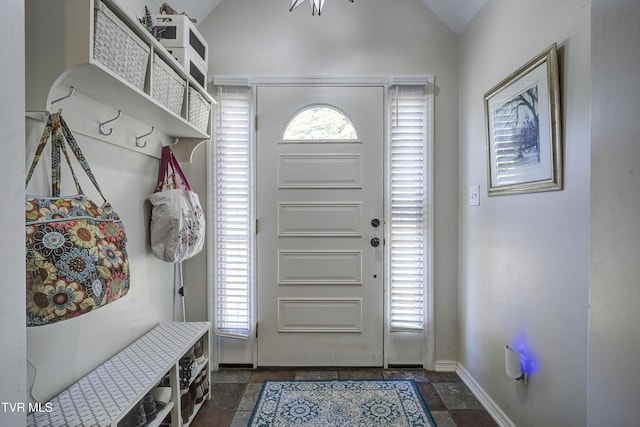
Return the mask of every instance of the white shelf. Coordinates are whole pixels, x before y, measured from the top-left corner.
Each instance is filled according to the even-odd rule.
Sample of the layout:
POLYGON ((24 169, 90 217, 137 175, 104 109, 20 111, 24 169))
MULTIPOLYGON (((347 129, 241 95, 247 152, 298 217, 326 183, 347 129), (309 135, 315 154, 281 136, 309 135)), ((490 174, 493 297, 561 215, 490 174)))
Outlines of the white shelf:
MULTIPOLYGON (((191 386, 200 374, 204 368, 208 366, 209 360, 206 356, 202 363, 198 364, 195 373, 191 377, 189 382, 189 386, 185 389, 181 389, 181 398, 188 393, 191 386)), ((209 399, 211 388, 209 385, 209 390, 207 394, 203 396, 202 402, 195 404, 194 410, 190 417, 189 421, 181 426, 183 427, 188 427, 191 423, 199 411, 204 402, 209 399)))
MULTIPOLYGON (((151 69, 153 58, 157 55, 191 87, 195 90, 212 106, 216 102, 141 24, 122 10, 113 0, 25 0, 26 26, 26 110, 30 112, 57 109, 58 105, 51 107, 51 102, 62 89, 72 87, 79 93, 114 111, 122 110, 122 114, 140 122, 178 141, 174 151, 181 161, 189 161, 194 148, 202 142, 210 139, 211 127, 211 117, 205 132, 188 121, 188 90, 185 90, 183 112, 177 114, 150 96, 152 74, 151 69), (101 3, 106 7, 149 48, 149 63, 145 77, 146 83, 143 89, 134 86, 93 57, 95 5, 101 3)), ((154 153, 145 153, 158 157, 161 146, 153 148, 154 153)), ((102 137, 98 134, 95 138, 120 145, 115 141, 102 137)), ((74 102, 73 96, 59 104, 67 105, 74 102)), ((76 108, 69 108, 69 111, 82 110, 83 105, 76 108)))
POLYGON ((58 83, 68 87, 73 87, 83 94, 105 105, 110 106, 115 110, 122 109, 125 114, 147 124, 155 126, 155 129, 177 138, 191 138, 208 139, 209 135, 195 128, 184 118, 171 111, 145 93, 134 87, 127 82, 122 80, 107 68, 96 62, 77 66, 67 72, 58 83))
POLYGON ((195 404, 194 411, 190 418, 188 422, 182 425, 184 426, 181 427, 188 427, 192 423, 206 399, 203 399, 203 401, 195 404))
MULTIPOLYGON (((205 337, 203 349, 208 357, 210 322, 163 322, 57 396, 50 400, 52 411, 29 414, 27 421, 27 426, 48 426, 52 427, 80 425, 116 426, 131 409, 169 372, 177 377, 179 361, 201 338, 205 337)), ((180 413, 179 396, 179 380, 175 378, 171 381, 173 405, 170 409, 174 426, 179 426, 180 413)))
POLYGON ((205 357, 204 361, 202 363, 197 365, 197 368, 195 374, 191 377, 189 382, 189 386, 191 386, 191 385, 202 371, 207 365, 209 360, 205 357))
POLYGON ((174 406, 174 402, 169 401, 168 404, 159 411, 158 412, 151 422, 147 422, 149 423, 144 427, 158 427, 169 413, 170 413, 174 406))

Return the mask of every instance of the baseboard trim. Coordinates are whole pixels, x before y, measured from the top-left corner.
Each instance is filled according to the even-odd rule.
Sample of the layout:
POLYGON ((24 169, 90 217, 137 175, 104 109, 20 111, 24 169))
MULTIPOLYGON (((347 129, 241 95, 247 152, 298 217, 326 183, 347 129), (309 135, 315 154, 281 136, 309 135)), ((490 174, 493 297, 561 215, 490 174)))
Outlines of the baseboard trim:
POLYGON ((456 370, 458 365, 457 361, 443 360, 439 360, 441 361, 436 361, 435 364, 434 368, 436 372, 456 372, 456 370))
POLYGON ((458 375, 480 402, 498 425, 502 427, 516 427, 516 426, 485 391, 475 380, 467 370, 459 363, 457 363, 457 367, 455 371, 458 375))

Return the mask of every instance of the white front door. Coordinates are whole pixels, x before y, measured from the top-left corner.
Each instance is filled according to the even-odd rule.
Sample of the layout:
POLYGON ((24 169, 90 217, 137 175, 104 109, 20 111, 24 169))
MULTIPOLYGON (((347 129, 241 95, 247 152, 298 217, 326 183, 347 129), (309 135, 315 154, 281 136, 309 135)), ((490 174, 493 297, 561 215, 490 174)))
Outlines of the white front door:
POLYGON ((384 91, 381 87, 257 87, 257 208, 258 232, 257 236, 258 366, 382 366, 384 325, 383 273, 383 175, 384 91), (318 140, 312 134, 314 125, 291 137, 284 138, 284 132, 291 120, 309 120, 330 132, 343 132, 322 121, 330 121, 331 114, 311 118, 296 114, 305 110, 312 115, 319 110, 344 114, 355 127, 356 135, 343 134, 318 140))

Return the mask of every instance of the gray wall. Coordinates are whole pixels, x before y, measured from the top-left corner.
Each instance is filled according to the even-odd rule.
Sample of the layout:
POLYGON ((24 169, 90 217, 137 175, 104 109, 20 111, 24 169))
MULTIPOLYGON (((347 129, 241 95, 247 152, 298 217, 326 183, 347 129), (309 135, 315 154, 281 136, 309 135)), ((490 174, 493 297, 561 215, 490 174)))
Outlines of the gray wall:
MULTIPOLYGON (((288 12, 269 28, 276 12, 266 2, 226 1, 199 27, 209 38, 213 74, 333 74, 434 73, 439 89, 436 105, 437 223, 436 286, 437 360, 457 360, 516 425, 634 425, 636 418, 638 376, 635 356, 640 348, 640 336, 633 316, 640 308, 637 217, 640 209, 639 94, 635 80, 640 67, 638 25, 640 10, 635 0, 571 0, 561 2, 492 0, 461 36, 459 42, 419 1, 408 0, 402 9, 370 1, 377 17, 371 21, 376 28, 391 27, 394 34, 364 32, 350 24, 349 4, 328 3, 325 13, 341 25, 316 47, 322 20, 300 19, 308 11, 300 9, 287 26, 288 12), (487 198, 486 193, 486 162, 482 100, 484 92, 555 40, 561 46, 565 152, 565 190, 561 192, 487 198), (527 388, 504 376, 503 347, 524 334, 539 367, 527 388), (467 207, 467 189, 470 184, 481 184, 481 207, 467 207), (457 288, 457 205, 459 209, 459 298, 457 288), (405 29, 413 19, 421 24, 419 31, 405 29), (336 48, 327 62, 325 42, 336 48), (460 320, 459 354, 456 336, 458 316, 460 320), (460 138, 458 175, 458 128, 460 138)), ((16 66, 1 68, 3 80, 15 83, 1 86, 0 118, 7 142, 0 166, 8 209, 2 209, 0 226, 7 241, 0 260, 5 297, 0 305, 2 353, 0 396, 3 402, 25 401, 27 394, 24 307, 13 302, 25 300, 23 288, 10 285, 24 281, 22 251, 23 237, 23 186, 15 177, 24 175, 24 150, 23 104, 23 6, 21 1, 9 0, 1 34, 14 42, 2 45, 2 57, 16 66)), ((169 317, 167 295, 144 302, 135 293, 110 308, 85 316, 86 326, 50 326, 50 337, 72 336, 66 343, 33 344, 38 351, 56 352, 58 360, 69 355, 82 366, 51 374, 60 364, 46 368, 43 375, 55 377, 49 392, 61 388, 159 319, 169 317), (110 329, 103 344, 94 335, 106 322, 110 329)), ((139 209, 154 182, 155 162, 134 156, 120 165, 107 159, 123 152, 87 140, 85 151, 112 202, 126 217, 135 247, 133 265, 146 292, 165 294, 171 285, 164 280, 172 272, 154 260, 144 242, 145 216, 139 209), (106 183, 112 179, 119 183, 123 169, 135 194, 131 209, 117 194, 125 185, 106 183), (163 279, 151 281, 141 276, 159 274, 163 279)), ((23 426, 24 414, 0 413, 0 424, 23 426)), ((39 126, 30 124, 30 135, 38 134, 39 126)), ((205 154, 201 147, 195 152, 199 159, 205 154)), ((198 159, 193 166, 203 168, 204 162, 198 159)), ((198 303, 196 311, 204 312, 204 304, 198 303)))
POLYGON ((589 274, 590 132, 589 119, 590 9, 588 0, 523 0, 516 2, 505 0, 490 0, 460 37, 460 147, 459 334, 459 364, 512 422, 519 426, 585 426, 586 420, 587 321, 589 274), (483 101, 483 94, 554 42, 560 47, 563 119, 565 190, 532 194, 487 197, 487 163, 483 101), (524 340, 537 366, 527 386, 508 378, 505 374, 504 345, 515 345, 524 340), (480 207, 468 207, 468 186, 478 183, 481 188, 480 207))
MULTIPOLYGON (((20 0, 10 0, 2 5, 6 22, 0 28, 0 38, 11 43, 3 43, 0 49, 0 55, 3 59, 3 65, 0 69, 0 75, 4 84, 0 85, 0 127, 3 131, 2 154, 0 158, 0 180, 2 184, 3 207, 0 211, 0 233, 3 237, 3 244, 0 253, 0 266, 2 277, 0 286, 3 296, 0 302, 0 361, 0 401, 9 403, 26 402, 26 343, 24 303, 25 299, 24 240, 24 185, 25 168, 22 160, 25 156, 23 115, 24 105, 24 42, 24 2, 20 0)), ((26 424, 26 413, 5 411, 0 407, 0 425, 18 427, 26 424)))
MULTIPOLYGON (((27 342, 27 356, 36 369, 28 369, 27 384, 34 384, 31 394, 37 400, 46 401, 125 347, 161 321, 173 319, 173 266, 154 257, 149 246, 149 232, 150 206, 146 199, 156 186, 158 159, 119 147, 76 133, 75 136, 105 195, 123 220, 127 233, 131 280, 130 291, 125 297, 97 310, 79 317, 50 325, 28 328, 26 332, 27 342)), ((65 118, 73 132, 79 123, 88 122, 87 126, 97 130, 97 121, 87 118, 95 113, 104 117, 113 117, 113 110, 78 94, 59 104, 65 108, 65 118)), ((26 119, 26 149, 22 137, 16 137, 13 143, 22 150, 23 163, 14 161, 20 156, 2 156, 13 161, 12 168, 19 166, 24 171, 25 164, 30 162, 44 126, 39 120, 26 119)), ((50 163, 45 159, 39 165, 28 189, 29 194, 49 194, 46 176, 50 163)), ((85 193, 99 203, 100 198, 81 168, 75 167, 85 193)), ((20 259, 18 263, 3 256, 0 262, 3 272, 9 266, 17 265, 24 270, 23 236, 16 252, 20 259)), ((127 11, 134 16, 143 16, 145 1, 126 2, 127 11)), ((75 189, 67 173, 63 175, 62 194, 73 194, 75 189)), ((24 129, 22 108, 16 101, 13 114, 18 114, 17 122, 24 129)), ((21 313, 18 331, 25 334, 24 305, 19 304, 21 313)), ((21 273, 15 284, 24 284, 24 273, 21 273)), ((23 233, 23 220, 21 215, 18 230, 23 233)), ((25 205, 21 198, 20 209, 25 205)), ((120 121, 121 131, 125 127, 120 121)), ((21 189, 20 198, 25 194, 21 189)), ((20 90, 23 101, 24 92, 20 90)), ((29 31, 38 31, 30 27, 29 31)), ((24 297, 15 300, 24 301, 24 297)))
MULTIPOLYGON (((457 37, 419 0, 384 1, 376 0, 352 4, 342 1, 328 3, 321 18, 312 17, 306 4, 290 14, 286 3, 280 9, 271 2, 236 0, 223 2, 197 27, 209 44, 209 75, 346 76, 357 75, 434 74, 437 88, 435 103, 435 300, 436 361, 456 361, 457 277, 457 66, 457 37)), ((189 265, 190 283, 198 283, 201 289, 191 292, 204 296, 204 263, 194 259, 189 265)), ((202 303, 195 302, 190 308, 202 311, 202 303)), ((194 316, 203 316, 195 311, 194 316)))
POLYGON ((587 426, 624 426, 637 425, 639 371, 637 362, 640 351, 640 331, 637 318, 640 307, 640 227, 637 222, 640 217, 640 89, 637 79, 640 73, 640 5, 636 0, 592 0, 591 125, 592 138, 591 151, 591 264, 588 369, 587 426))

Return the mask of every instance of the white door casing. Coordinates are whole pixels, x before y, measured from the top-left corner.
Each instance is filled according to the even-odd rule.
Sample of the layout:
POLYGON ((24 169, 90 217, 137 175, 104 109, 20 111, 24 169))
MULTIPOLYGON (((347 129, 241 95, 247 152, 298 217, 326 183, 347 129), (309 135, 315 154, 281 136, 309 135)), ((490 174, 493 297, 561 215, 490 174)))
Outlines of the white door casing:
POLYGON ((303 87, 259 86, 257 90, 257 112, 259 123, 256 134, 257 178, 257 264, 258 366, 383 366, 384 311, 383 272, 384 260, 383 238, 384 150, 384 86, 342 87, 303 87), (309 106, 318 104, 334 107, 350 118, 357 130, 358 140, 302 141, 282 141, 284 128, 294 114, 309 106), (377 218, 381 224, 375 228, 370 222, 377 218), (379 239, 379 247, 371 246, 374 238, 379 239))

